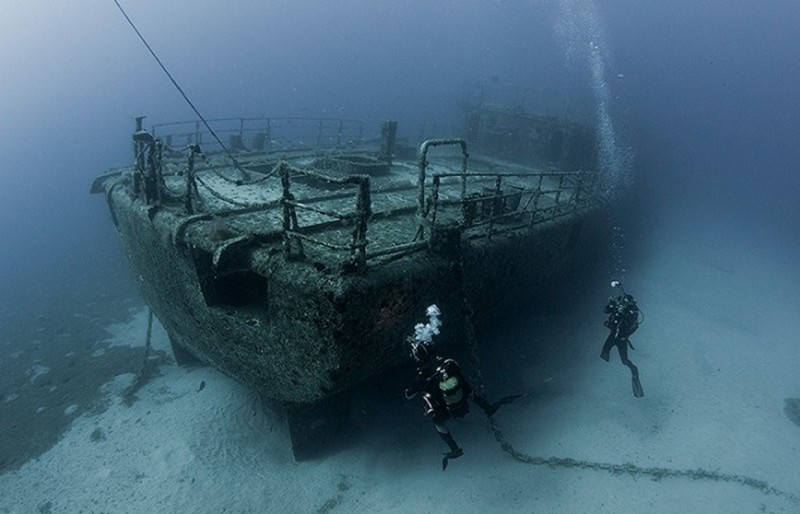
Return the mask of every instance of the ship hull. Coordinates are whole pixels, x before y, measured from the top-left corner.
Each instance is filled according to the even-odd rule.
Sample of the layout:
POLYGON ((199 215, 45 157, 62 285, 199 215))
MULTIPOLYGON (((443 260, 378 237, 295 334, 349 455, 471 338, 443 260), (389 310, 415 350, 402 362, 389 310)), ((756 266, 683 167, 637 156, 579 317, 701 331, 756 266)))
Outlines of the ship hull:
POLYGON ((439 234, 435 248, 376 267, 356 275, 321 271, 311 263, 288 262, 280 255, 250 255, 246 277, 253 291, 244 305, 210 304, 202 282, 210 280, 206 252, 196 247, 173 243, 174 215, 165 210, 153 213, 122 188, 118 188, 108 197, 119 235, 142 295, 166 329, 173 344, 271 399, 296 404, 311 404, 347 390, 371 376, 379 374, 408 360, 404 341, 430 304, 435 303, 442 309, 445 325, 440 344, 457 346, 463 339, 464 300, 469 303, 472 323, 481 328, 522 306, 545 300, 559 283, 594 252, 606 228, 602 208, 573 213, 525 231, 469 241, 455 232, 439 234))

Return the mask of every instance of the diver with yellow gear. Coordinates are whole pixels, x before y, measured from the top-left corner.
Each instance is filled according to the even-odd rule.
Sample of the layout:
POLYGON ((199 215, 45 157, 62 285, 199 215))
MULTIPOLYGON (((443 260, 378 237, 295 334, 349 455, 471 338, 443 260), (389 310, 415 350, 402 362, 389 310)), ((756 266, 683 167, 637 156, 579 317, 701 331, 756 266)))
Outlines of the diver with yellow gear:
POLYGON ((468 398, 481 407, 487 416, 492 416, 502 404, 509 403, 521 395, 508 396, 493 404, 474 390, 464 376, 458 363, 454 359, 437 356, 433 349, 432 335, 438 334, 439 322, 438 318, 439 312, 437 306, 433 305, 427 309, 431 322, 426 325, 416 325, 416 336, 409 337, 407 341, 411 347, 411 354, 417 364, 416 375, 410 386, 405 389, 405 398, 410 399, 419 394, 425 416, 432 416, 434 428, 451 450, 443 455, 442 470, 446 470, 449 460, 463 456, 463 449, 459 447, 444 422, 452 418, 461 418, 469 412, 468 398))

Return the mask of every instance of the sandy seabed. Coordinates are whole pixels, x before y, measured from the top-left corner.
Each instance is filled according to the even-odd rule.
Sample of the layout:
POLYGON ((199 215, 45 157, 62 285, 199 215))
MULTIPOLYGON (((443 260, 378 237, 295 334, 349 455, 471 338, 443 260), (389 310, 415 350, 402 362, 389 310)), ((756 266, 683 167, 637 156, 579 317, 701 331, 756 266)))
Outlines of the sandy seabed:
MULTIPOLYGON (((257 395, 210 368, 187 369, 168 364, 137 393, 138 400, 128 407, 119 398, 134 376, 122 374, 102 388, 111 406, 102 413, 80 415, 57 445, 20 468, 0 476, 0 513, 300 512, 490 512, 571 513, 800 512, 800 429, 784 412, 784 399, 800 397, 800 319, 800 270, 789 254, 730 235, 674 232, 654 241, 639 270, 629 272, 628 289, 636 295, 648 318, 632 339, 636 349, 631 356, 639 367, 646 396, 638 400, 631 395, 629 375, 614 353, 608 365, 596 356, 604 338, 601 308, 611 290, 596 288, 563 319, 586 319, 586 323, 565 323, 557 316, 506 329, 517 342, 574 349, 562 363, 532 358, 537 352, 508 356, 520 369, 514 374, 531 395, 497 413, 498 426, 518 451, 528 455, 566 457, 589 462, 703 471, 764 481, 769 490, 733 481, 715 481, 689 477, 656 479, 643 475, 524 464, 514 459, 495 442, 484 417, 476 411, 450 426, 466 453, 442 472, 439 459, 445 448, 415 406, 409 407, 400 394, 380 407, 365 400, 354 409, 356 437, 323 459, 294 462, 282 413, 263 407, 257 395)), ((108 328, 119 341, 140 341, 148 318, 141 311, 127 323, 108 328)), ((158 326, 152 338, 155 348, 168 349, 165 333, 158 326)), ((501 379, 488 377, 495 388, 501 379)))

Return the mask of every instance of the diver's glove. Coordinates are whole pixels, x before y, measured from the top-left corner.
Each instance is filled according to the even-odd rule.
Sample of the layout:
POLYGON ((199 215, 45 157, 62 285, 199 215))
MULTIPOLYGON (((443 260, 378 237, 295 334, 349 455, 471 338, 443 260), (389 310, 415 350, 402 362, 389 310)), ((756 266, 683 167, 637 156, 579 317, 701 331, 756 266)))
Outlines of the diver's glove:
POLYGON ((448 465, 449 459, 455 459, 463 456, 463 448, 458 448, 455 450, 444 454, 442 461, 442 470, 444 471, 448 465))
POLYGON ((417 390, 413 388, 406 388, 404 391, 404 395, 406 399, 410 399, 417 395, 417 390))

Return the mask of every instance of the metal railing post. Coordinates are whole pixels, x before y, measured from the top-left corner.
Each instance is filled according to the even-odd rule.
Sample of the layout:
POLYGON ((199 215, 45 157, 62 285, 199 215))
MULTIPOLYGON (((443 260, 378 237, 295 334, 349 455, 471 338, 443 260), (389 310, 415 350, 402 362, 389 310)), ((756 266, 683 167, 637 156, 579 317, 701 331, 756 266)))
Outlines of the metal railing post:
POLYGON ((554 212, 556 212, 560 210, 560 198, 563 186, 564 176, 563 174, 559 176, 559 182, 557 188, 555 200, 554 212))
POLYGON ((186 187, 185 207, 188 215, 194 214, 194 208, 192 198, 192 194, 194 193, 199 195, 195 178, 194 165, 195 155, 198 154, 202 155, 199 145, 192 145, 190 148, 190 154, 188 159, 188 163, 186 187))
POLYGON ((435 228, 437 209, 438 211, 439 198, 440 178, 438 175, 434 175, 432 181, 433 179, 432 188, 432 206, 433 212, 431 216, 431 229, 435 228))
POLYGON ((368 225, 367 221, 371 213, 370 185, 370 181, 369 177, 364 177, 359 183, 359 189, 356 207, 356 222, 353 231, 353 243, 351 255, 351 261, 357 269, 362 269, 366 264, 366 247, 368 242, 366 236, 368 225))
POLYGON ((501 175, 497 175, 495 180, 494 195, 491 201, 491 206, 489 214, 490 218, 487 227, 487 237, 491 238, 496 216, 502 214, 502 206, 503 200, 501 196, 501 185, 502 177, 501 175))
POLYGON ((283 235, 283 244, 284 256, 288 259, 291 253, 291 246, 289 233, 290 227, 290 209, 289 202, 291 198, 289 183, 289 173, 285 166, 281 162, 279 169, 281 178, 282 190, 282 195, 281 200, 283 215, 282 223, 283 235))
POLYGON ((534 195, 533 202, 533 207, 531 212, 531 216, 530 225, 531 227, 535 224, 536 220, 536 216, 538 212, 538 204, 541 193, 542 186, 543 180, 543 175, 540 174, 537 186, 535 192, 532 194, 534 195))

